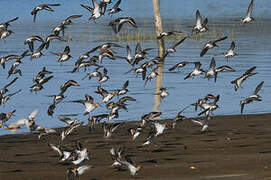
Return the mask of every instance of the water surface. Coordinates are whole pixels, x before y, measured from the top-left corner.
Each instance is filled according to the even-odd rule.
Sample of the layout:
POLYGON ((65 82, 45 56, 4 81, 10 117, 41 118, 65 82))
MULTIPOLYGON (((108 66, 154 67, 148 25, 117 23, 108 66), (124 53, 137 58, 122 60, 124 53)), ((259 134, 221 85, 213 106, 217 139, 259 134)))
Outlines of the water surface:
MULTIPOLYGON (((163 17, 164 30, 180 30, 189 34, 195 21, 194 17, 196 9, 200 10, 203 16, 209 18, 209 33, 201 37, 195 38, 189 38, 177 48, 177 52, 169 56, 165 61, 162 86, 167 88, 170 95, 164 100, 159 108, 163 113, 162 118, 174 117, 177 112, 185 106, 194 102, 199 98, 210 93, 221 96, 219 103, 220 109, 215 111, 213 115, 240 114, 240 100, 251 95, 256 87, 261 81, 265 81, 263 89, 260 94, 263 98, 263 102, 253 102, 245 107, 244 113, 265 113, 270 112, 270 93, 271 75, 270 71, 271 65, 270 60, 271 38, 270 34, 271 29, 270 16, 270 1, 255 1, 255 9, 254 14, 256 21, 243 27, 238 20, 247 12, 248 1, 218 1, 214 0, 204 1, 197 0, 182 2, 176 0, 166 1, 161 0, 161 10, 163 17), (216 84, 211 78, 209 81, 202 76, 184 80, 185 76, 193 69, 193 65, 188 65, 179 71, 169 73, 168 68, 180 61, 201 61, 203 69, 208 69, 213 53, 222 52, 228 49, 232 40, 236 42, 238 56, 228 60, 220 56, 215 57, 217 66, 226 65, 230 66, 237 71, 219 74, 216 84), (242 88, 235 92, 233 86, 230 82, 253 66, 257 66, 256 72, 259 73, 245 81, 242 88), (199 57, 202 46, 210 39, 218 38, 225 35, 229 36, 227 40, 220 42, 218 48, 210 50, 203 58, 199 57)), ((6 112, 16 109, 16 117, 11 118, 10 123, 25 117, 36 108, 40 111, 36 119, 37 124, 47 127, 59 127, 65 125, 57 120, 57 115, 70 114, 77 114, 80 120, 86 122, 88 116, 83 116, 83 105, 68 102, 70 101, 84 98, 84 94, 89 93, 97 102, 101 101, 101 96, 94 93, 97 87, 97 78, 82 80, 86 73, 93 71, 93 66, 85 72, 81 69, 78 73, 69 73, 73 68, 74 63, 81 54, 92 48, 109 40, 114 39, 115 35, 111 28, 107 26, 108 22, 119 16, 133 16, 139 27, 135 30, 125 25, 122 34, 126 32, 128 27, 130 33, 151 34, 155 32, 153 17, 152 1, 134 1, 130 0, 122 2, 121 7, 124 11, 120 14, 112 17, 105 16, 95 22, 88 22, 89 13, 84 9, 79 4, 90 4, 90 1, 75 1, 69 0, 62 3, 61 7, 54 7, 55 12, 40 12, 37 17, 37 22, 33 25, 30 13, 34 6, 48 1, 21 0, 23 1, 3 1, 1 16, 2 22, 17 16, 21 18, 12 24, 11 28, 15 33, 0 43, 0 56, 5 56, 11 54, 21 54, 27 47, 23 43, 26 38, 32 35, 38 35, 44 38, 50 33, 51 29, 67 17, 74 14, 83 14, 82 18, 74 20, 74 24, 67 29, 65 36, 67 43, 52 41, 49 50, 43 51, 45 56, 31 61, 27 56, 19 67, 24 75, 13 85, 8 89, 12 92, 22 88, 22 93, 15 96, 3 106, 0 107, 0 112, 6 112), (64 94, 68 97, 62 103, 58 104, 53 117, 49 117, 46 112, 52 100, 46 96, 58 93, 60 85, 70 79, 77 80, 81 87, 72 87, 64 94), (29 87, 33 85, 32 78, 41 70, 44 65, 48 70, 53 71, 54 78, 44 85, 45 89, 35 94, 29 91, 29 87), (61 52, 66 45, 70 45, 73 58, 61 65, 57 61, 57 57, 51 54, 50 51, 61 52)), ((103 64, 108 70, 110 80, 101 86, 108 90, 119 89, 126 80, 130 81, 128 95, 138 100, 127 104, 130 112, 120 111, 120 117, 113 121, 128 121, 139 120, 142 114, 153 111, 155 81, 152 81, 145 86, 141 78, 132 73, 124 75, 131 67, 123 60, 118 59, 114 61, 104 59, 103 64)), ((1 79, 0 87, 11 81, 16 75, 6 79, 8 70, 13 62, 8 62, 5 70, 0 70, 1 79)), ((156 48, 156 41, 152 39, 147 39, 141 42, 143 48, 156 48)), ((198 113, 191 107, 185 111, 185 115, 195 117, 198 113)), ((125 47, 128 43, 134 51, 135 45, 139 41, 117 42, 125 47)), ((108 112, 103 104, 102 107, 96 109, 91 115, 108 112)), ((178 39, 169 39, 165 41, 166 48, 174 43, 178 39)), ((114 49, 121 56, 126 56, 126 49, 114 49)), ((157 55, 157 50, 152 50, 148 55, 149 60, 157 55)), ((0 134, 5 134, 10 132, 1 129, 0 134)), ((17 132, 28 131, 24 128, 17 132)), ((49 1, 52 3, 60 1, 49 1)))

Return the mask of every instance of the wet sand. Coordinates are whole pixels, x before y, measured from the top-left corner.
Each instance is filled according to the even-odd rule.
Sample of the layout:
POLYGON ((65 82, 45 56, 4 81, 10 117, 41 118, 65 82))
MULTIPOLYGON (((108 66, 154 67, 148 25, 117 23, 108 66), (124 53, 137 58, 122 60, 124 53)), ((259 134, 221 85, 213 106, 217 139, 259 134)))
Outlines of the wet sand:
MULTIPOLYGON (((90 160, 83 163, 84 164, 93 165, 94 167, 81 176, 80 179, 94 179, 98 180, 103 179, 186 179, 190 180, 197 179, 221 179, 234 180, 271 179, 271 114, 260 114, 256 115, 245 115, 217 116, 210 121, 208 133, 200 133, 200 127, 192 123, 188 120, 179 123, 175 129, 167 129, 164 134, 154 139, 154 144, 144 147, 141 146, 147 135, 148 131, 144 130, 139 138, 133 143, 127 129, 136 126, 137 122, 130 122, 124 123, 117 129, 112 138, 107 140, 103 138, 103 130, 100 125, 97 125, 94 132, 89 132, 88 127, 81 127, 76 130, 64 140, 63 144, 70 149, 75 147, 75 142, 78 140, 88 148, 90 160), (111 167, 112 161, 109 151, 110 148, 119 146, 125 147, 127 155, 138 164, 143 167, 135 177, 130 176, 129 171, 124 168, 120 171, 111 167)), ((44 137, 39 140, 36 134, 28 134, 8 135, 0 136, 0 179, 7 180, 11 179, 30 180, 42 179, 51 180, 67 179, 66 172, 69 167, 75 167, 71 164, 58 162, 59 158, 57 153, 53 151, 48 147, 48 143, 59 144, 59 134, 63 128, 57 129, 58 134, 44 137)))

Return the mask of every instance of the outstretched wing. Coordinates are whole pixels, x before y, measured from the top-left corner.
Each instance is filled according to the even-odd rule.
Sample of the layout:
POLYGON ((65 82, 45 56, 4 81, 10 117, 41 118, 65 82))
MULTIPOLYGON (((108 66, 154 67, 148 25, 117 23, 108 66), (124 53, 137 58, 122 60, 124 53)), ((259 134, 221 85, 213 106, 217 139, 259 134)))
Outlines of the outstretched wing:
POLYGON ((203 57, 207 52, 209 48, 208 47, 204 47, 206 48, 203 48, 200 54, 200 57, 203 57))
POLYGON ((256 88, 253 94, 255 95, 259 94, 258 93, 261 89, 264 83, 264 81, 262 81, 256 88))
POLYGON ((230 50, 234 50, 235 46, 235 42, 233 40, 230 47, 230 50))
POLYGON ((251 15, 253 8, 254 4, 254 0, 251 0, 251 1, 248 8, 247 12, 247 16, 245 17, 251 17, 251 15))
POLYGON ((113 7, 113 9, 117 9, 121 2, 121 0, 118 0, 113 7))
POLYGON ((29 114, 28 118, 29 120, 33 120, 37 115, 39 111, 40 110, 36 109, 34 111, 29 114))
POLYGON ((184 38, 177 42, 173 47, 173 50, 175 48, 183 42, 187 37, 184 37, 184 38))
POLYGON ((196 25, 197 27, 201 26, 202 22, 201 24, 201 18, 202 20, 200 13, 198 9, 196 12, 196 25))

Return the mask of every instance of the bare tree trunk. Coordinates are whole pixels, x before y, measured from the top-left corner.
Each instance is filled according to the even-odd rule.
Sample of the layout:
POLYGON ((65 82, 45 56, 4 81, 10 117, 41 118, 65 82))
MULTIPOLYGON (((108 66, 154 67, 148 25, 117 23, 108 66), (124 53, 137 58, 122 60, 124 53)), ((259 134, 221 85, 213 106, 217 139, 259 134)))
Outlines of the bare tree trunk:
MULTIPOLYGON (((158 50, 158 56, 162 59, 160 60, 159 61, 158 76, 156 80, 155 94, 159 93, 160 89, 162 86, 163 69, 164 63, 164 59, 162 58, 164 55, 165 51, 164 47, 164 43, 163 39, 159 39, 161 40, 157 40, 158 50)), ((162 21, 161 17, 160 8, 160 0, 153 0, 154 16, 155 19, 156 33, 157 38, 163 31, 162 21)), ((155 95, 154 98, 155 103, 153 107, 153 110, 156 111, 161 111, 157 109, 160 106, 161 102, 160 96, 155 95)))
MULTIPOLYGON (((160 5, 160 0, 153 0, 154 14, 156 30, 156 33, 157 37, 163 32, 162 19, 161 20, 160 5)), ((164 43, 163 39, 159 39, 161 40, 157 40, 159 57, 163 57, 164 55, 164 43)))

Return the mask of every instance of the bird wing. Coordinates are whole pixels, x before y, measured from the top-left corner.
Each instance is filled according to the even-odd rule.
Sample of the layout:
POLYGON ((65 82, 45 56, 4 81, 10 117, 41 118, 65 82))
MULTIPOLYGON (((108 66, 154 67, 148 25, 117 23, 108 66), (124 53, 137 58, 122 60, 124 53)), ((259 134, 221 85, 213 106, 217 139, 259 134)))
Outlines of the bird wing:
POLYGON ((4 86, 4 88, 6 88, 15 82, 18 78, 17 76, 16 78, 14 78, 11 82, 4 86))
POLYGON ((83 8, 87 9, 89 12, 93 13, 94 9, 86 5, 80 4, 83 8))
POLYGON ((80 151, 83 149, 83 146, 81 142, 79 141, 77 141, 76 144, 76 149, 80 151))
POLYGON ((208 18, 205 18, 202 24, 202 27, 206 27, 206 26, 208 22, 208 18))
POLYGON ((183 79, 185 80, 189 78, 191 76, 192 72, 191 72, 183 79))
POLYGON ((30 113, 28 117, 29 120, 33 120, 37 115, 39 111, 40 110, 36 109, 30 113))
POLYGON ((33 14, 33 22, 37 21, 36 20, 37 11, 34 11, 34 10, 30 13, 33 14))
POLYGON ((102 14, 104 14, 106 10, 107 6, 107 3, 103 2, 100 2, 99 7, 101 15, 102 14))
POLYGON ((127 101, 136 101, 136 99, 129 96, 125 96, 125 97, 120 98, 118 102, 119 103, 121 104, 127 101))
POLYGON ((192 119, 191 122, 198 125, 203 126, 203 123, 200 121, 192 119))
POLYGON ((35 51, 34 50, 34 46, 32 40, 31 42, 27 42, 28 45, 31 52, 35 51))
POLYGON ((51 6, 60 6, 62 4, 46 4, 44 5, 51 6))
MULTIPOLYGON (((112 156, 113 157, 117 156, 116 155, 115 149, 113 148, 110 149, 110 153, 112 156)), ((113 158, 113 160, 114 160, 114 159, 113 158)))
POLYGON ((253 94, 255 95, 259 94, 258 93, 261 89, 264 83, 264 81, 263 81, 258 85, 257 86, 253 94))
POLYGON ((245 103, 241 103, 241 114, 243 114, 244 107, 245 103))
POLYGON ((44 84, 54 77, 53 75, 48 77, 44 79, 43 80, 43 81, 38 84, 42 85, 44 84))
POLYGON ((14 21, 20 18, 18 17, 16 17, 2 24, 9 24, 9 23, 14 21))
POLYGON ((201 22, 202 17, 201 16, 199 10, 197 10, 196 13, 196 26, 201 26, 202 25, 201 22))
POLYGON ((85 96, 86 100, 92 104, 94 103, 94 101, 93 97, 87 94, 85 96))
POLYGON ((248 8, 247 12, 247 16, 245 17, 251 17, 251 15, 253 8, 254 4, 254 0, 251 0, 251 1, 248 8))
POLYGON ((118 124, 110 130, 112 131, 110 132, 114 132, 121 124, 120 123, 118 124))
POLYGON ((85 104, 86 101, 84 100, 74 100, 71 102, 78 103, 85 104))
POLYGON ((22 89, 19 89, 19 90, 13 93, 8 94, 7 96, 11 96, 10 97, 20 92, 22 89))
POLYGON ((118 27, 118 25, 119 24, 113 21, 112 20, 109 24, 109 26, 111 26, 114 32, 117 33, 118 31, 117 25, 118 27))
POLYGON ((256 66, 253 66, 253 67, 246 71, 243 75, 250 74, 256 69, 256 66))
POLYGON ((67 135, 71 133, 75 128, 77 128, 83 124, 82 122, 80 123, 78 123, 73 125, 68 128, 66 133, 67 135))
POLYGON ((129 45, 127 43, 126 49, 127 53, 127 57, 128 59, 132 59, 131 50, 129 45))
POLYGON ((44 43, 43 43, 38 47, 37 52, 41 52, 43 48, 44 48, 46 44, 44 43))
POLYGON ((119 32, 121 29, 124 23, 128 22, 127 21, 123 21, 123 22, 118 24, 117 32, 119 32))
POLYGON ((61 148, 59 148, 53 144, 49 144, 50 148, 55 151, 58 152, 59 156, 62 156, 63 152, 59 149, 61 148))
POLYGON ((221 38, 214 41, 213 40, 214 43, 227 39, 227 36, 225 36, 221 38))
POLYGON ((198 114, 198 116, 199 116, 205 113, 211 109, 209 108, 206 109, 198 114))
POLYGON ((44 5, 44 9, 48 11, 54 12, 54 10, 50 7, 48 5, 44 5))
POLYGON ((68 46, 66 46, 64 50, 63 54, 69 54, 70 52, 70 47, 68 46))
POLYGON ((79 18, 83 16, 81 15, 71 15, 73 16, 69 16, 69 17, 64 20, 67 21, 68 21, 75 18, 79 18))
POLYGON ((81 175, 85 172, 91 168, 93 167, 90 165, 84 165, 77 168, 78 175, 81 175))
POLYGON ((137 26, 135 20, 133 18, 129 17, 128 19, 127 17, 127 22, 131 24, 133 27, 137 28, 137 26))
POLYGON ((66 122, 71 120, 71 118, 60 116, 59 115, 58 119, 63 122, 67 124, 69 124, 66 122))
POLYGON ((212 68, 213 70, 216 66, 216 63, 214 57, 213 57, 211 61, 209 69, 210 68, 211 69, 212 68))
POLYGON ((127 80, 122 87, 122 89, 126 89, 127 88, 129 84, 129 80, 127 80))
POLYGON ((62 56, 62 53, 54 52, 52 52, 50 51, 51 54, 58 56, 62 56))
POLYGON ((187 37, 185 37, 172 46, 173 50, 175 48, 183 42, 187 37))
POLYGON ((143 68, 142 76, 143 82, 145 80, 146 76, 146 70, 147 72, 146 68, 143 68))
POLYGON ((235 46, 235 42, 233 40, 230 47, 230 50, 234 50, 235 46))
POLYGON ((99 10, 99 5, 96 0, 92 0, 93 5, 95 10, 99 10))
POLYGON ((142 50, 140 43, 137 43, 135 50, 136 55, 137 54, 139 54, 143 51, 142 50))
POLYGON ((179 63, 176 64, 167 70, 172 71, 174 70, 178 67, 179 63))
POLYGON ((200 57, 203 57, 207 52, 209 48, 208 47, 204 47, 201 52, 200 55, 200 57))
POLYGON ((195 66, 194 69, 200 69, 201 65, 202 64, 198 61, 199 62, 195 62, 195 66))
POLYGON ((191 105, 189 105, 185 107, 180 111, 178 112, 176 116, 178 116, 176 117, 180 116, 184 111, 185 110, 191 105))
POLYGON ((26 119, 21 119, 19 120, 15 123, 15 124, 19 126, 26 125, 27 127, 28 123, 28 120, 26 119))
POLYGON ((124 46, 119 45, 119 44, 111 42, 109 42, 102 45, 107 45, 107 48, 111 48, 109 47, 112 46, 122 48, 124 46))
POLYGON ((105 76, 106 74, 107 76, 108 71, 105 67, 103 70, 105 76))
POLYGON ((113 7, 113 9, 117 9, 121 2, 121 0, 118 0, 113 7))
POLYGON ((215 97, 214 104, 215 104, 219 101, 220 95, 218 95, 215 97))
POLYGON ((234 69, 230 67, 225 65, 226 66, 221 66, 215 69, 216 72, 220 72, 225 70, 233 72, 236 71, 234 69))

